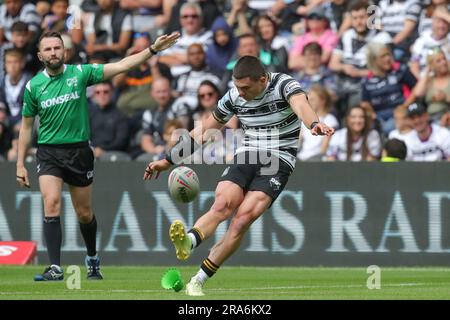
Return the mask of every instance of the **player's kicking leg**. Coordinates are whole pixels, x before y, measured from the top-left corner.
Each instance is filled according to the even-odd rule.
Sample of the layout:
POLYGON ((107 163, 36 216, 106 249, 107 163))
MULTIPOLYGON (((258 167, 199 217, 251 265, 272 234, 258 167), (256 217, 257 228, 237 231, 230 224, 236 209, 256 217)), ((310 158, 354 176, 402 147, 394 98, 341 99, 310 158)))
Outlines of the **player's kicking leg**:
POLYGON ((87 280, 102 280, 103 276, 100 269, 100 260, 97 253, 96 246, 97 222, 94 214, 93 214, 91 205, 92 185, 84 187, 69 186, 72 202, 79 221, 80 230, 86 245, 87 255, 85 259, 85 263, 87 270, 87 280))
POLYGON ((175 247, 177 259, 184 261, 188 259, 193 249, 200 245, 202 241, 208 238, 213 234, 220 223, 228 218, 233 213, 243 200, 244 196, 242 188, 230 181, 220 181, 217 186, 215 196, 215 200, 210 210, 198 219, 192 229, 186 232, 186 228, 182 222, 178 220, 175 220, 170 227, 169 236, 175 247))
POLYGON ((227 231, 223 237, 211 250, 208 258, 204 260, 199 270, 186 286, 186 294, 192 296, 204 296, 203 287, 207 280, 215 274, 219 268, 238 248, 244 235, 253 222, 260 217, 271 204, 272 198, 265 193, 260 191, 249 191, 246 195, 244 200, 238 209, 236 214, 233 218, 227 231))
POLYGON ((62 234, 60 220, 61 198, 61 194, 63 182, 61 178, 51 175, 41 175, 39 178, 39 184, 44 203, 44 210, 45 214, 43 230, 50 262, 50 266, 46 268, 42 274, 39 274, 34 277, 34 281, 59 281, 64 279, 63 269, 61 267, 61 254, 62 234))
POLYGON ((210 237, 215 231, 218 225, 232 214, 242 201, 244 197, 242 188, 230 181, 223 181, 218 184, 216 190, 215 201, 210 210, 197 220, 197 221, 192 229, 186 232, 186 229, 182 221, 176 220, 171 224, 169 232, 170 238, 175 247, 177 259, 184 261, 188 259, 193 249, 200 245, 202 241, 210 237))

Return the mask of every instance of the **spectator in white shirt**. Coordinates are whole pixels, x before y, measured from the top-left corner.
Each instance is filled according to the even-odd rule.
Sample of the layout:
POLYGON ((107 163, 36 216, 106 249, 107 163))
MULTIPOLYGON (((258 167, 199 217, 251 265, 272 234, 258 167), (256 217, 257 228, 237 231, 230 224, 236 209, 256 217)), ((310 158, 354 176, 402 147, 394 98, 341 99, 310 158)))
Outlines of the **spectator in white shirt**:
MULTIPOLYGON (((313 136, 303 123, 300 137, 301 145, 297 157, 303 161, 320 161, 327 151, 329 143, 331 137, 323 136, 313 136)), ((308 95, 308 100, 318 116, 321 122, 336 129, 340 126, 335 116, 330 112, 332 107, 332 98, 326 88, 320 85, 313 85, 308 95)))
POLYGON ((329 161, 373 161, 379 159, 381 154, 381 140, 377 131, 370 128, 372 127, 369 113, 362 106, 358 105, 350 108, 346 118, 346 123, 347 127, 336 131, 331 138, 326 159, 329 161))
POLYGON ((408 108, 408 115, 411 119, 414 130, 403 138, 407 146, 408 152, 406 160, 413 161, 438 161, 445 160, 450 161, 450 131, 447 129, 436 124, 430 124, 430 119, 426 110, 422 105, 416 104, 411 104, 408 108))

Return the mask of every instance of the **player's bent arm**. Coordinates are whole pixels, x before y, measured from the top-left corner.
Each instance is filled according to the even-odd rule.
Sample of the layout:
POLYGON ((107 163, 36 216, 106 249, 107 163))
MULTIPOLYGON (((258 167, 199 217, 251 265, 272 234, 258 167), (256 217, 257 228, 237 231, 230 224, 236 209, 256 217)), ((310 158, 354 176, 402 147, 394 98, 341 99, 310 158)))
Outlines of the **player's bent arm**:
POLYGON ((305 94, 301 93, 302 94, 295 94, 290 97, 289 102, 291 107, 294 112, 298 117, 305 125, 309 129, 311 129, 311 124, 314 122, 319 122, 319 118, 309 103, 305 94))
POLYGON ((24 167, 24 164, 26 156, 31 140, 34 121, 34 117, 22 117, 21 126, 19 134, 18 144, 17 167, 24 167))

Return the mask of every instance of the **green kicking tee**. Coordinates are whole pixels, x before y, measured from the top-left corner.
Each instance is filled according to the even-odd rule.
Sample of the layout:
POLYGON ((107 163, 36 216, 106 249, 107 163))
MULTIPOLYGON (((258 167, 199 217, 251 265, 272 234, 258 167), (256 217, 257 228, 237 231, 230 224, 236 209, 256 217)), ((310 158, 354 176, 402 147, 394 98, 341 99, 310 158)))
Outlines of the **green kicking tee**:
POLYGON ((88 141, 90 138, 90 131, 88 105, 86 95, 86 87, 103 81, 103 70, 104 66, 101 64, 85 64, 83 65, 64 65, 64 71, 60 74, 56 76, 50 76, 45 69, 37 74, 27 83, 24 94, 24 101, 22 115, 25 117, 34 117, 38 115, 40 119, 38 135, 38 144, 67 144, 88 141))

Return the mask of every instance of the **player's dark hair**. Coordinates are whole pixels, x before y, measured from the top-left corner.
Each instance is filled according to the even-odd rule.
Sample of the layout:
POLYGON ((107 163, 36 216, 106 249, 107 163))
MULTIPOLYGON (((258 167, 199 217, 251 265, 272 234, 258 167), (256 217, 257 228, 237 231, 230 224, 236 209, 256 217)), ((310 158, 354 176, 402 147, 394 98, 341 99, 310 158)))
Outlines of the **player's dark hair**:
POLYGON ((251 80, 255 81, 266 75, 266 71, 260 60, 256 57, 252 56, 242 56, 237 62, 233 70, 233 78, 237 79, 241 79, 245 78, 250 77, 251 80))
POLYGON ((60 39, 63 44, 64 42, 62 38, 60 33, 55 31, 48 31, 46 32, 45 32, 40 36, 39 41, 38 43, 40 44, 42 40, 42 39, 47 38, 56 38, 60 39))
POLYGON ((391 157, 396 158, 404 161, 407 155, 407 148, 406 143, 401 140, 394 138, 393 139, 389 139, 385 144, 384 148, 388 157, 391 157))
POLYGON ((17 21, 13 23, 11 27, 11 32, 27 32, 29 31, 28 24, 22 21, 17 21))
POLYGON ((303 49, 302 53, 303 55, 308 52, 314 54, 322 56, 322 51, 323 51, 321 46, 319 43, 315 42, 310 42, 312 43, 308 43, 303 49))

